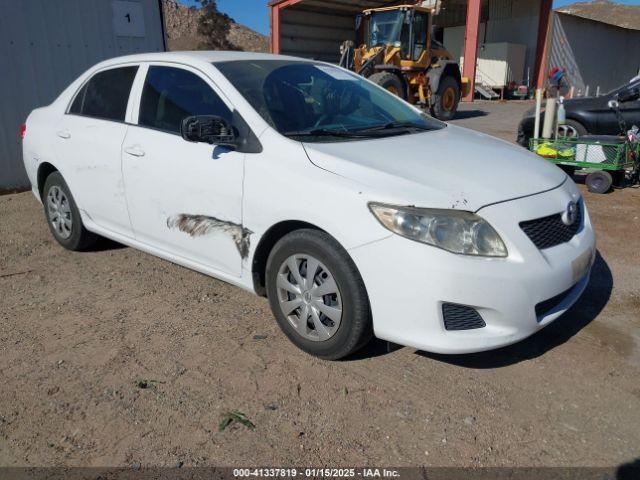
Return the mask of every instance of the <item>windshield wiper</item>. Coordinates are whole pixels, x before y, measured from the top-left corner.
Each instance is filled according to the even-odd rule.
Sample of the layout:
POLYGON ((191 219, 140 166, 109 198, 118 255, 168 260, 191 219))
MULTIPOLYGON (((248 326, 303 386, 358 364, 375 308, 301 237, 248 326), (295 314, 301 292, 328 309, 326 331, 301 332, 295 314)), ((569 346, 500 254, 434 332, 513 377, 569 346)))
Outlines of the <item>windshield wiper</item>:
POLYGON ((346 137, 350 138, 367 136, 358 131, 339 130, 329 129, 320 128, 318 129, 299 131, 294 131, 286 132, 282 135, 289 136, 325 136, 346 137))
POLYGON ((356 131, 360 133, 369 132, 373 132, 396 129, 416 129, 426 131, 433 130, 433 127, 425 125, 415 124, 417 123, 409 122, 393 121, 385 124, 364 128, 356 131))
POLYGON ((422 130, 424 131, 433 130, 433 127, 417 124, 410 122, 401 122, 395 121, 384 124, 353 130, 341 130, 321 128, 310 130, 285 132, 284 136, 329 136, 351 138, 365 138, 375 136, 384 136, 389 131, 398 130, 402 130, 406 131, 412 129, 422 130))

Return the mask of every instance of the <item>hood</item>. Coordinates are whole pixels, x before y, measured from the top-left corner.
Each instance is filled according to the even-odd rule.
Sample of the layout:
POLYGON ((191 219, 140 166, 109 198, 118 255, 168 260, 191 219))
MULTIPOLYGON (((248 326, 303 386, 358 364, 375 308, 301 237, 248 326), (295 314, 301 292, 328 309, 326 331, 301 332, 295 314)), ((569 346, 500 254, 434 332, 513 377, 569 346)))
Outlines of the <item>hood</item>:
POLYGON ((586 110, 602 106, 606 107, 607 104, 611 97, 604 95, 597 97, 582 97, 578 98, 568 99, 564 101, 566 111, 586 110))
MULTIPOLYGON (((601 107, 607 107, 607 104, 611 97, 609 96, 600 96, 598 97, 583 97, 564 100, 565 110, 568 112, 572 112, 582 110, 586 110, 601 107)), ((531 117, 532 119, 535 115, 535 106, 525 111, 523 118, 531 117)), ((544 117, 544 110, 546 106, 546 99, 542 104, 542 117, 544 117)))
POLYGON ((558 187, 568 178, 559 168, 522 148, 478 132, 450 125, 440 130, 367 140, 330 143, 305 143, 304 147, 312 163, 321 168, 359 183, 369 188, 378 201, 434 208, 451 208, 475 212, 484 206, 546 191, 558 187))

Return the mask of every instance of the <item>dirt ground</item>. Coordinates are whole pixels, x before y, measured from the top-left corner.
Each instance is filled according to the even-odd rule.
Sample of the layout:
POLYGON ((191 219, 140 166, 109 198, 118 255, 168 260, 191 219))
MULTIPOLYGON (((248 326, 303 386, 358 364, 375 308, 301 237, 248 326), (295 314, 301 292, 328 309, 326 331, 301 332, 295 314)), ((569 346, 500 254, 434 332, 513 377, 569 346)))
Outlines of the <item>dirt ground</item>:
MULTIPOLYGON (((588 291, 570 312, 530 339, 499 351, 463 356, 440 356, 376 342, 351 360, 331 363, 312 358, 291 345, 278 328, 265 299, 143 253, 105 241, 91 252, 71 253, 58 246, 48 232, 40 206, 30 193, 0 196, 0 465, 151 466, 197 465, 346 466, 362 465, 503 466, 616 466, 640 458, 640 190, 628 189, 601 196, 590 194, 581 186, 598 235, 599 255, 588 291), (219 433, 218 426, 225 412, 241 410, 256 428, 234 425, 219 433)), ((526 103, 464 105, 461 124, 514 140, 516 126, 526 103)))

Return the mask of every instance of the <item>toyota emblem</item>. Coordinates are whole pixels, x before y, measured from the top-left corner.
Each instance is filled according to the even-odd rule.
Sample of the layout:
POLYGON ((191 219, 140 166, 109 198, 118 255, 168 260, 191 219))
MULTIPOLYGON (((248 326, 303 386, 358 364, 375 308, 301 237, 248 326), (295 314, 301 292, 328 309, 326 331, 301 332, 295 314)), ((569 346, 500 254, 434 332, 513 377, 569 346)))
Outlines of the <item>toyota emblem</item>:
POLYGON ((570 226, 576 222, 578 214, 578 206, 576 202, 570 201, 567 206, 566 210, 562 216, 562 220, 565 225, 570 226))

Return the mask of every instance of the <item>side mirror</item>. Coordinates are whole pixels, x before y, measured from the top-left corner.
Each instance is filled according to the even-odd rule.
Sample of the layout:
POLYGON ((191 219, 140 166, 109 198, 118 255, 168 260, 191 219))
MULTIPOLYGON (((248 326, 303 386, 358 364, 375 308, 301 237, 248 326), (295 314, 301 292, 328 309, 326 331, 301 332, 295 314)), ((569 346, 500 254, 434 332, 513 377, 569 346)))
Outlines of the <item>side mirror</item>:
POLYGON ((232 127, 227 120, 219 116, 203 115, 191 116, 184 119, 181 125, 181 134, 184 139, 191 142, 201 142, 225 147, 236 148, 238 144, 236 136, 232 127))
POLYGON ((640 99, 640 88, 635 87, 631 88, 625 89, 619 92, 616 96, 619 103, 623 103, 640 99))

